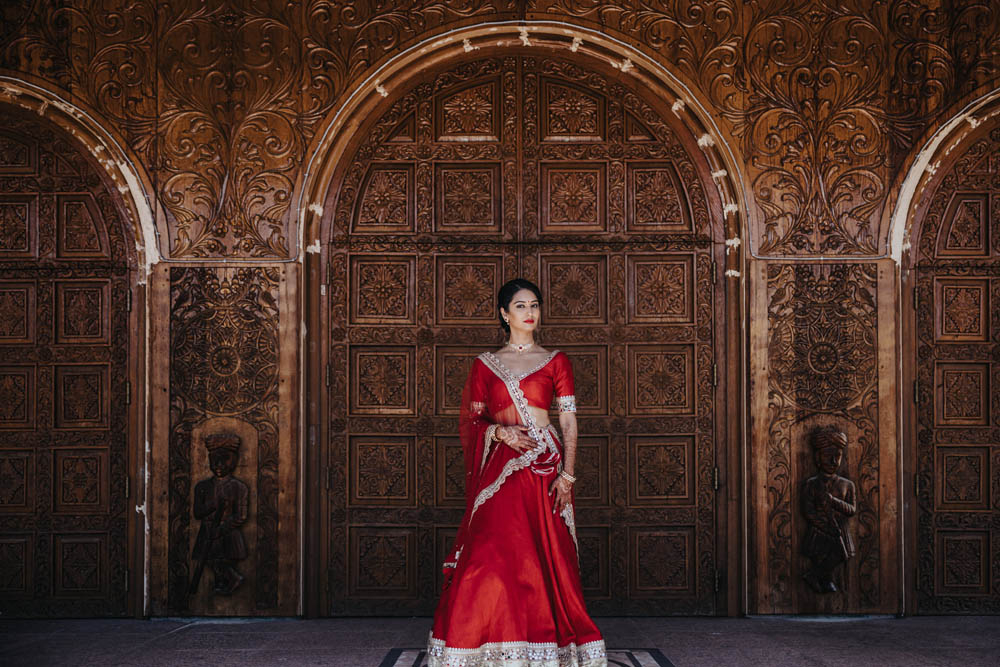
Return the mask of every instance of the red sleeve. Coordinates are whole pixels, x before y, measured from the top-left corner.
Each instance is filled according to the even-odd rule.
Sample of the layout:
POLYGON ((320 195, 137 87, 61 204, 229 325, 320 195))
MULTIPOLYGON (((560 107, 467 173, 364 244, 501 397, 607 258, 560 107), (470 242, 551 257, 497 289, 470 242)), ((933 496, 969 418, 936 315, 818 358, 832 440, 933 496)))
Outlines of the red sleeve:
POLYGON ((558 397, 575 396, 573 372, 571 363, 568 357, 565 353, 559 352, 553 360, 553 376, 555 395, 558 397))

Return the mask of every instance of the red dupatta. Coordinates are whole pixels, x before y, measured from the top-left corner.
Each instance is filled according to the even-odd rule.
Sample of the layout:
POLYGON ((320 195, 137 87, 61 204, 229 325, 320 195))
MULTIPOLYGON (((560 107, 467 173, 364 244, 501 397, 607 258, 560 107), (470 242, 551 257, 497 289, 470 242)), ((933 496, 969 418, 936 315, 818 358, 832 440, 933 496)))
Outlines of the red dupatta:
POLYGON ((529 404, 519 386, 521 380, 541 369, 556 357, 559 351, 553 351, 537 366, 526 373, 515 374, 508 370, 496 356, 488 352, 476 357, 463 390, 459 421, 459 432, 464 454, 466 509, 453 549, 444 563, 444 588, 448 586, 468 535, 470 525, 478 508, 492 497, 510 474, 530 466, 538 474, 549 474, 561 462, 561 450, 549 429, 539 429, 529 409, 529 404), (529 436, 538 443, 533 449, 520 453, 493 439, 496 428, 508 425, 527 426, 529 436))

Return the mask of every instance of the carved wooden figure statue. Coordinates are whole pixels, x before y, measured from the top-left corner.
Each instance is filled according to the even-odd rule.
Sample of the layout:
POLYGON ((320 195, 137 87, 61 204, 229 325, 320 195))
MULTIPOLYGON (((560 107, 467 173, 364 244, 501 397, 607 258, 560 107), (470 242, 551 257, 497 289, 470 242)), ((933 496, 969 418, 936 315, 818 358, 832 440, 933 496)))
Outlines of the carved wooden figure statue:
POLYGON ((197 567, 190 588, 192 594, 196 592, 205 564, 210 566, 214 574, 214 593, 230 596, 245 579, 234 566, 237 562, 247 557, 246 544, 240 527, 247 521, 249 489, 244 482, 232 476, 239 459, 240 437, 234 434, 223 433, 205 436, 205 445, 209 453, 209 464, 214 476, 203 480, 194 487, 194 517, 202 521, 191 556, 197 567))
POLYGON ((834 426, 823 426, 811 431, 810 444, 813 450, 818 473, 805 481, 801 498, 802 510, 808 522, 808 526, 802 548, 804 555, 810 559, 812 564, 803 576, 808 585, 817 593, 837 592, 838 588, 833 580, 833 573, 842 564, 855 555, 856 549, 847 524, 848 518, 857 513, 855 486, 852 481, 838 474, 848 440, 846 433, 834 426))

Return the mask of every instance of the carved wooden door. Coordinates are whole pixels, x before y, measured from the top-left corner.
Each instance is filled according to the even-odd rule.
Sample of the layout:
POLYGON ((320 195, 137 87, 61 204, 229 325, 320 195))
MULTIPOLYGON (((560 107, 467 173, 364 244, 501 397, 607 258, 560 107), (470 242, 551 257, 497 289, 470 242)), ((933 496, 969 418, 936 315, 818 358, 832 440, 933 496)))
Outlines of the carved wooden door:
POLYGON ((1000 613, 1000 175, 1000 130, 982 128, 924 203, 916 269, 916 483, 916 611, 924 613, 1000 613))
POLYGON ((31 115, 3 107, 4 126, 0 129, 0 606, 5 616, 117 616, 128 612, 128 381, 130 340, 129 289, 129 251, 116 199, 105 186, 100 172, 75 144, 31 115))
POLYGON ((585 592, 592 613, 715 613, 716 515, 713 475, 719 441, 716 404, 716 321, 722 305, 717 297, 708 195, 691 153, 665 115, 618 77, 558 59, 510 56, 476 59, 426 80, 396 100, 361 136, 352 160, 341 167, 329 204, 335 209, 330 254, 328 609, 335 614, 432 613, 440 586, 440 565, 455 535, 464 507, 462 451, 457 435, 457 412, 469 365, 478 353, 502 344, 494 303, 500 284, 520 274, 537 282, 544 293, 541 344, 566 351, 574 363, 581 435, 578 456, 577 521, 585 592))

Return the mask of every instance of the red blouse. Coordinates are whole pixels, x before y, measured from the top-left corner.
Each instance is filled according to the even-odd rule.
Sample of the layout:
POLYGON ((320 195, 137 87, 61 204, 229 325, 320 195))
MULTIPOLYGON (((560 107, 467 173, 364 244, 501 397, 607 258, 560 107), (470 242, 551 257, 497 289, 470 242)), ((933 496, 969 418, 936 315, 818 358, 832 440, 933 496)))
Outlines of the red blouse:
MULTIPOLYGON (((569 358, 563 352, 557 351, 551 354, 539 365, 525 373, 518 374, 509 370, 494 356, 499 365, 505 369, 509 379, 517 382, 528 404, 547 411, 552 405, 553 396, 569 399, 574 396, 574 384, 572 368, 569 358)), ((470 375, 471 387, 471 400, 484 403, 491 413, 499 412, 495 406, 507 405, 510 401, 510 396, 503 380, 487 368, 482 359, 477 358, 474 363, 473 371, 470 375)))

